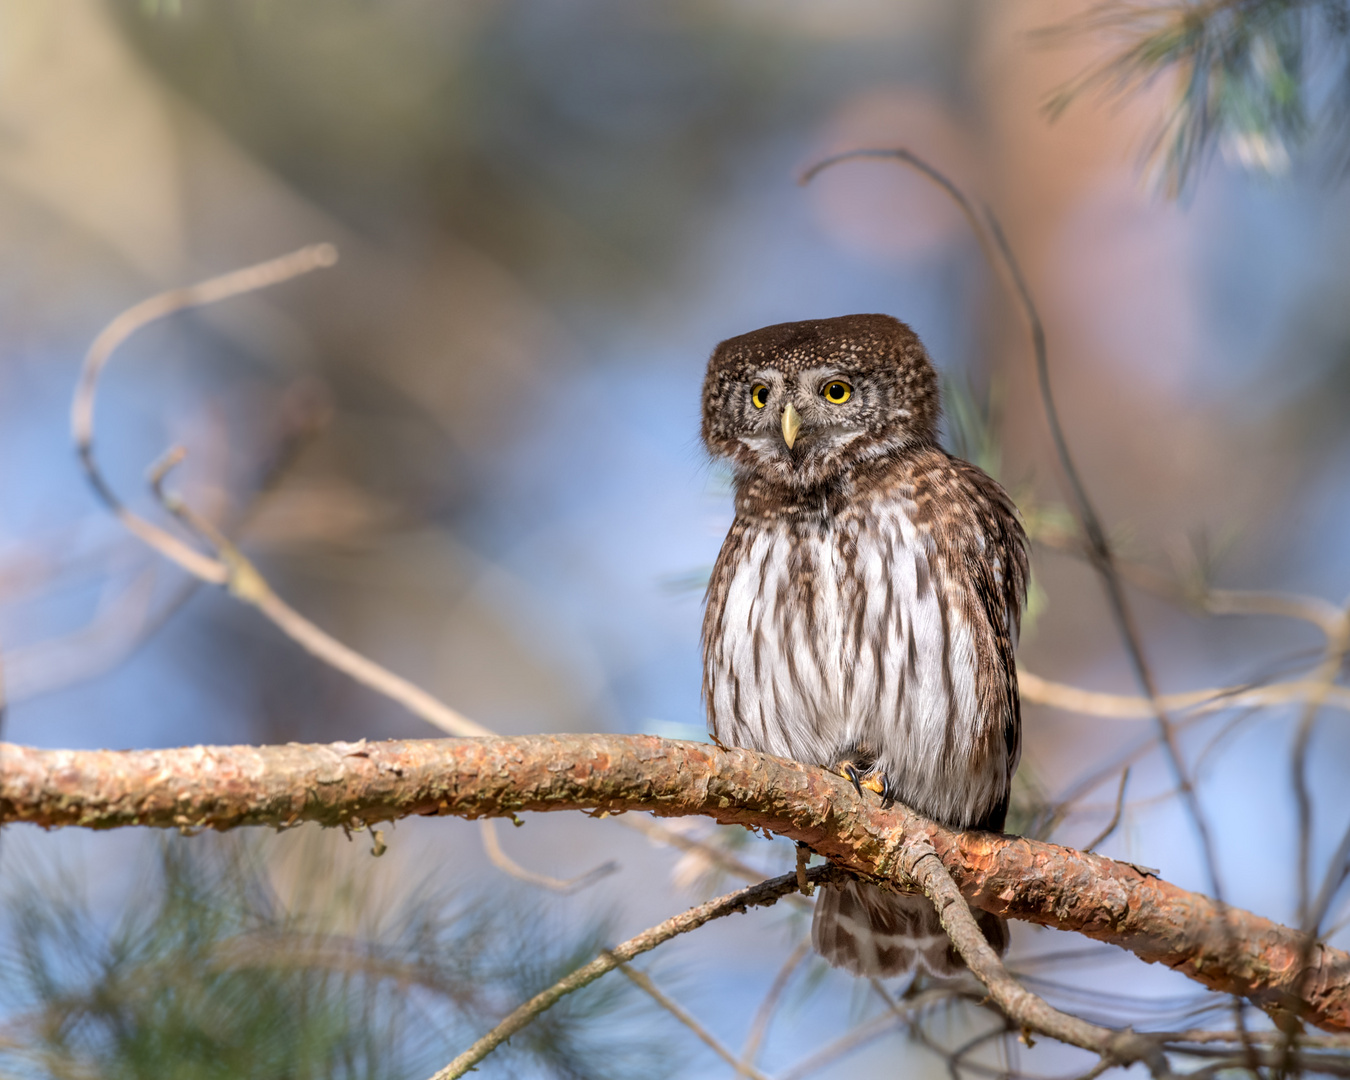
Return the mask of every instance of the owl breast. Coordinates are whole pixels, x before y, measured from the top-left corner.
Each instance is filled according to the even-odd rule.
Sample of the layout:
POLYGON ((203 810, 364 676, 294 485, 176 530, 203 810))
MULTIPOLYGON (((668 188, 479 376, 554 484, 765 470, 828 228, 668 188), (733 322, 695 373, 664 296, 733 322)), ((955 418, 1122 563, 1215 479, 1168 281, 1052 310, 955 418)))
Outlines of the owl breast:
POLYGON ((861 501, 834 515, 821 512, 738 518, 725 543, 711 582, 704 629, 705 689, 712 733, 723 742, 825 767, 863 751, 890 780, 899 800, 928 816, 959 828, 980 822, 1005 801, 1010 771, 1002 718, 980 716, 980 627, 971 616, 967 585, 933 533, 916 522, 917 505, 894 495, 861 501))

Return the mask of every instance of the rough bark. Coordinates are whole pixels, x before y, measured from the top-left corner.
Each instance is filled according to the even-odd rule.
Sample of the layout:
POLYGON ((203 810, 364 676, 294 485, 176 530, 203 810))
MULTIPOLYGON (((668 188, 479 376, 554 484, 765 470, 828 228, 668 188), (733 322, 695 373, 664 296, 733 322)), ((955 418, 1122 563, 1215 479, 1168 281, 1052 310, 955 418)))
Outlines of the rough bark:
POLYGON ((1240 994, 1269 1009, 1295 1007, 1309 1022, 1332 1031, 1350 1031, 1350 954, 1319 944, 1313 947, 1308 972, 1299 978, 1300 934, 1246 911, 1224 909, 1205 896, 1181 889, 1127 864, 1043 842, 977 831, 952 832, 898 806, 886 811, 872 798, 859 798, 847 782, 822 770, 755 753, 643 736, 564 735, 528 737, 130 751, 40 750, 0 743, 0 822, 102 828, 138 825, 192 829, 317 822, 329 826, 373 823, 416 814, 473 818, 533 811, 651 812, 663 816, 701 815, 767 830, 800 841, 849 870, 908 885, 899 857, 905 839, 930 842, 971 905, 1005 916, 1072 931, 1128 949, 1143 959, 1172 967, 1213 989, 1240 994))

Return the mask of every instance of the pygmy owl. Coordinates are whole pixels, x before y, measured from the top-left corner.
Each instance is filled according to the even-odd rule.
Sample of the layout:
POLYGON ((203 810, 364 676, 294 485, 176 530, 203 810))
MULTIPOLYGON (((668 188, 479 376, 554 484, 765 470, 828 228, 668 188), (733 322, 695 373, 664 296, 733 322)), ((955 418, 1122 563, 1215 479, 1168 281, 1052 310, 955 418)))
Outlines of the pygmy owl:
MULTIPOLYGON (((1013 504, 1001 487, 977 467, 947 454, 936 442, 939 401, 936 375, 920 340, 908 326, 886 315, 867 314, 771 326, 721 343, 712 354, 703 389, 702 437, 711 454, 728 459, 735 473, 735 518, 710 577, 703 631, 704 687, 711 732, 720 742, 835 769, 855 782, 951 827, 1002 829, 1020 748, 1020 711, 1014 652, 1027 579, 1026 537, 1013 504)), ((859 882, 823 889, 812 921, 814 946, 829 962, 860 975, 892 977, 922 964, 935 974, 950 974, 960 966, 929 900, 859 882)), ((984 933, 1001 952, 1007 947, 1006 924, 980 912, 984 933)))

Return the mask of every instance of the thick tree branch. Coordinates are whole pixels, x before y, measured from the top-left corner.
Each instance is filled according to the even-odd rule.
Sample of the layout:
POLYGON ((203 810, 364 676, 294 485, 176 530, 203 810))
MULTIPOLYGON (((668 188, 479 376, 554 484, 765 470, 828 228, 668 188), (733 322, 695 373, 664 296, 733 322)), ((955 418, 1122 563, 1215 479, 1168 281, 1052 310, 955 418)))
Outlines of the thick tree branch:
POLYGON ((1299 975, 1302 934, 1250 913, 1229 908, 1226 931, 1220 905, 1126 864, 1046 843, 982 832, 952 832, 898 806, 888 811, 823 770, 756 753, 640 736, 561 735, 513 738, 129 751, 52 751, 0 744, 0 824, 24 820, 45 826, 227 828, 245 825, 288 826, 305 820, 333 826, 378 822, 416 814, 490 818, 525 811, 586 810, 606 814, 642 809, 663 816, 699 815, 759 828, 801 841, 848 870, 904 885, 901 846, 923 839, 930 843, 971 905, 1005 916, 1072 931, 1126 948, 1147 961, 1165 964, 1216 990, 1240 994, 1269 1009, 1295 1001, 1307 1021, 1332 1031, 1350 1031, 1350 955, 1319 943, 1312 948, 1306 975, 1299 975))

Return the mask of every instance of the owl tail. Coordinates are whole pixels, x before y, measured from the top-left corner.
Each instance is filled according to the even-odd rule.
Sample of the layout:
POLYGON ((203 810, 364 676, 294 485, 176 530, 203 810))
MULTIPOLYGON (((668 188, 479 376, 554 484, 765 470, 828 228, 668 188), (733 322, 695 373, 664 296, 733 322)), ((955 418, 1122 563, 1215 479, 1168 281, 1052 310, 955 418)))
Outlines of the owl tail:
MULTIPOLYGON (((921 965, 934 975, 950 976, 965 968, 941 925, 932 903, 923 895, 899 895, 862 882, 851 881, 841 886, 823 886, 816 904, 812 930, 813 947, 831 964, 861 976, 886 978, 906 974, 921 965)), ((987 939, 1000 955, 1006 951, 1008 940, 1006 921, 984 912, 974 912, 987 939)))

